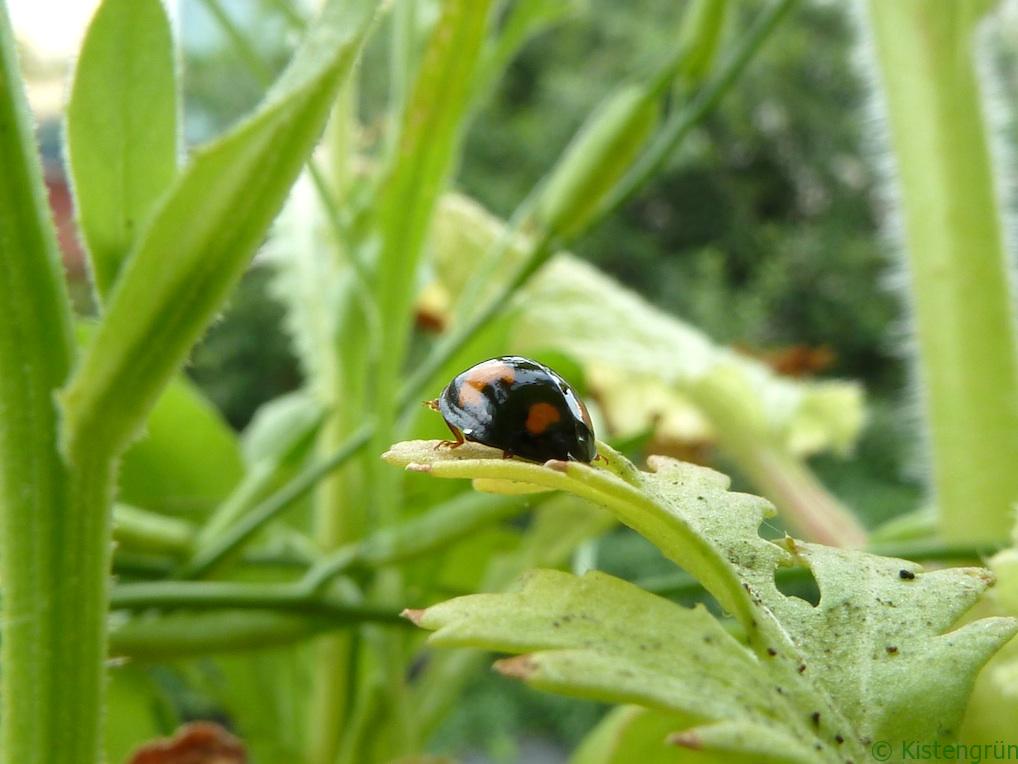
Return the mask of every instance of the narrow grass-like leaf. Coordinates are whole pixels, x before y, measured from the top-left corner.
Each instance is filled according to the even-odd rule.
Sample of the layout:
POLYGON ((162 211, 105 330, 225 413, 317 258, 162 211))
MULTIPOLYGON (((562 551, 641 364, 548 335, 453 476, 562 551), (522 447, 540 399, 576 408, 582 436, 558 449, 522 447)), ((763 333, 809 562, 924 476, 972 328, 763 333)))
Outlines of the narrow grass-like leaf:
POLYGON ((553 461, 543 465, 504 460, 496 450, 469 444, 453 452, 436 450, 431 440, 398 444, 384 458, 436 477, 511 479, 560 489, 602 504, 697 578, 740 623, 747 636, 746 644, 718 638, 722 628, 705 611, 685 610, 608 577, 562 578, 563 574, 542 573, 530 579, 522 594, 468 596, 409 615, 417 623, 436 630, 434 642, 535 654, 502 665, 504 671, 556 691, 702 715, 709 724, 691 729, 674 741, 774 761, 863 761, 869 740, 948 740, 954 739, 977 671, 1015 632, 1018 622, 1007 618, 982 619, 948 631, 993 581, 987 570, 961 568, 928 572, 906 561, 792 541, 770 542, 758 536, 758 527, 769 508, 760 498, 727 492, 728 480, 714 471, 660 457, 650 458, 651 473, 640 472, 604 444, 599 444, 605 467, 553 461), (808 567, 817 582, 821 597, 818 605, 779 592, 774 578, 777 567, 808 567), (706 689, 702 682, 714 681, 724 665, 732 669, 724 688, 706 689), (717 648, 727 656, 700 657, 686 667, 686 659, 717 648), (931 664, 947 668, 941 673, 922 669, 931 664), (645 623, 639 613, 654 613, 645 623), (727 660, 748 662, 739 668, 727 660))
POLYGON ((624 85, 606 98, 592 114, 570 144, 539 194, 536 215, 542 226, 553 235, 571 238, 586 229, 595 217, 599 205, 627 170, 656 126, 660 110, 660 96, 653 83, 624 85))
MULTIPOLYGON (((382 242, 373 287, 375 301, 382 321, 377 373, 372 385, 377 429, 375 440, 381 450, 391 440, 389 432, 397 415, 393 403, 398 391, 397 379, 409 335, 418 266, 435 208, 456 161, 470 100, 471 87, 487 27, 491 0, 452 0, 444 4, 421 63, 417 79, 405 109, 395 160, 381 188, 376 225, 382 242)), ((382 507, 389 503, 383 495, 378 503, 382 507)), ((376 490, 387 492, 384 484, 376 490)))
POLYGON ((62 397, 65 418, 63 436, 68 453, 97 448, 117 453, 134 437, 158 395, 222 303, 264 235, 320 133, 335 93, 353 64, 376 5, 372 0, 345 3, 329 2, 293 62, 256 113, 224 137, 198 151, 166 197, 127 261, 94 339, 62 397))
POLYGON ((160 196, 174 179, 177 160, 177 100, 174 50, 170 23, 160 0, 105 0, 90 24, 79 56, 67 111, 66 140, 79 225, 89 256, 95 290, 102 301, 108 296, 120 268, 160 196))

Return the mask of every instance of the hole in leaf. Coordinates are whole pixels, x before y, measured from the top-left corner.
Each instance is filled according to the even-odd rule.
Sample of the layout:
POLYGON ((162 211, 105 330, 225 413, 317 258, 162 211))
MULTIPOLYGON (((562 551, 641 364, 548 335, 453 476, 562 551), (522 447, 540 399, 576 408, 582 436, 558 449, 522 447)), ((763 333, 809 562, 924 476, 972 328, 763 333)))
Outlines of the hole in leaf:
POLYGON ((785 567, 780 567, 775 570, 775 586, 783 594, 788 597, 794 597, 805 601, 815 607, 819 604, 821 596, 819 586, 810 568, 804 564, 785 567))

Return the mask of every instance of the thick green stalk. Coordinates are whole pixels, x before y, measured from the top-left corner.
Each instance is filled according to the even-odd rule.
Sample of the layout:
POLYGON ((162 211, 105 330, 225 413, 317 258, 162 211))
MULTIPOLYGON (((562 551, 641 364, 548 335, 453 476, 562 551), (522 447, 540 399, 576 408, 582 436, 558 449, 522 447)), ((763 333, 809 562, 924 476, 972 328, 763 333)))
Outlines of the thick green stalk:
POLYGON ((932 478, 943 536, 955 541, 990 541, 1005 537, 1013 523, 1013 507, 1018 495, 1018 361, 1008 259, 1004 244, 1001 203, 997 196, 987 126, 973 54, 974 27, 986 4, 978 0, 869 0, 868 10, 896 174, 893 180, 900 210, 918 355, 916 361, 931 455, 932 478))
POLYGON ((6 764, 91 764, 99 757, 102 708, 102 678, 105 656, 105 597, 109 555, 107 507, 108 477, 100 465, 80 465, 70 474, 57 449, 58 420, 52 394, 64 382, 72 360, 71 319, 57 245, 45 198, 42 175, 32 135, 32 125, 19 74, 5 3, 0 0, 0 189, 0 302, 5 308, 0 327, 0 573, 4 587, 0 691, 2 695, 2 761, 6 764))

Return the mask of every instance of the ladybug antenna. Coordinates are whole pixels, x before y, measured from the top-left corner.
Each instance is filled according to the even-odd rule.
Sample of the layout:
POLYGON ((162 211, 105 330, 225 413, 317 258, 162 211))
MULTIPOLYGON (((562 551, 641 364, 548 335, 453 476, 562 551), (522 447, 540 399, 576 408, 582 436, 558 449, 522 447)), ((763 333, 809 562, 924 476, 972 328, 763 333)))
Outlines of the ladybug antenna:
POLYGON ((438 398, 426 401, 422 401, 422 405, 434 411, 438 412, 440 411, 438 398))

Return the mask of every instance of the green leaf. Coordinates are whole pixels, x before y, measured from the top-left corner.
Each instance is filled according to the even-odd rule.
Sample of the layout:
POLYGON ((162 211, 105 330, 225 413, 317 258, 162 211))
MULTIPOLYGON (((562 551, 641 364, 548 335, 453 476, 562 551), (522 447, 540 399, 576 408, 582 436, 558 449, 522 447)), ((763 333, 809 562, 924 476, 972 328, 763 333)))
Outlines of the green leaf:
POLYGON ((305 760, 308 708, 311 702, 311 678, 315 672, 314 652, 308 643, 296 647, 260 650, 249 654, 218 656, 211 665, 197 665, 187 675, 195 681, 196 689, 212 699, 236 721, 236 732, 244 741, 253 762, 297 762, 305 760))
MULTIPOLYGON (((620 706, 608 713, 601 721, 583 740, 570 759, 570 764, 627 764, 632 761, 638 761, 642 764, 674 764, 684 760, 678 750, 661 744, 673 731, 688 725, 687 718, 680 714, 659 711, 637 706, 620 706)), ((699 762, 705 760, 703 751, 693 754, 699 758, 689 760, 699 762)))
POLYGON ((728 492, 728 478, 705 468, 651 456, 651 473, 640 472, 606 445, 599 444, 604 466, 551 461, 544 465, 502 459, 496 450, 469 443, 451 453, 421 441, 398 444, 384 456, 389 462, 438 477, 508 479, 564 490, 601 504, 699 580, 746 632, 746 642, 738 642, 703 608, 685 609, 599 573, 577 578, 547 571, 530 576, 519 593, 467 596, 411 614, 416 622, 436 630, 432 642, 531 654, 502 665, 503 670, 555 691, 700 715, 700 723, 675 739, 678 744, 734 753, 761 761, 864 761, 868 740, 950 740, 955 737, 977 670, 1018 628, 1015 619, 990 617, 947 632, 993 581, 987 570, 963 568, 924 572, 915 563, 793 541, 770 542, 758 536, 758 524, 773 510, 760 498, 728 492), (818 606, 780 592, 773 581, 778 566, 798 566, 810 569, 821 594, 818 606))
POLYGON ((351 69, 377 3, 368 0, 349 3, 336 1, 328 3, 293 62, 254 114, 210 146, 199 149, 166 196, 127 260, 95 337, 61 399, 64 412, 64 444, 69 454, 98 448, 118 452, 134 438, 161 391, 225 299, 263 237, 319 135, 336 92, 351 69))
POLYGON ((108 698, 108 712, 106 726, 106 761, 116 764, 127 761, 129 756, 142 744, 170 733, 179 721, 170 699, 166 697, 162 689, 143 667, 130 665, 120 666, 110 672, 108 698))
POLYGON ((67 111, 66 141, 79 225, 89 255, 96 292, 102 300, 107 298, 123 262, 147 221, 155 203, 175 177, 177 158, 177 101, 174 51, 171 26, 160 0, 105 0, 90 23, 78 60, 67 111))
POLYGON ((120 474, 120 499, 127 503, 168 514, 193 518, 203 517, 228 495, 243 473, 243 464, 236 437, 219 413, 185 377, 176 377, 165 389, 148 418, 145 436, 125 453, 120 474))

